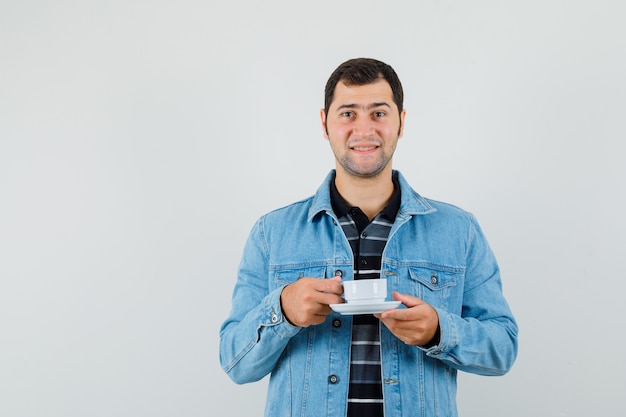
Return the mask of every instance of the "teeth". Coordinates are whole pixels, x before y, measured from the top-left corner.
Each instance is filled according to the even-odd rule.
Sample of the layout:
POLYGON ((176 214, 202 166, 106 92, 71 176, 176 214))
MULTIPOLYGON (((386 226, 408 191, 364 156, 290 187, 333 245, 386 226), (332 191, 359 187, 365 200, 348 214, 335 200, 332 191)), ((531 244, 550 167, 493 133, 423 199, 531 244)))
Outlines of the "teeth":
POLYGON ((355 150, 359 151, 363 151, 370 150, 376 148, 373 146, 371 147, 354 147, 355 150))

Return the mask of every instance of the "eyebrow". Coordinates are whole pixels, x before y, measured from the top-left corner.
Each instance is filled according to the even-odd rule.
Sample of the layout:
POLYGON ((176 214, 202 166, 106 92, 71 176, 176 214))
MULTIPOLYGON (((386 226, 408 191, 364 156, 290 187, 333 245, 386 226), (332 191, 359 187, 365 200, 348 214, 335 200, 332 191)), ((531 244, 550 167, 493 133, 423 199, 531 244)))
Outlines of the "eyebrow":
POLYGON ((391 108, 391 106, 386 102, 376 102, 370 104, 366 106, 364 106, 356 104, 346 104, 342 105, 337 108, 337 111, 347 109, 366 109, 366 110, 375 108, 380 107, 386 107, 391 108))

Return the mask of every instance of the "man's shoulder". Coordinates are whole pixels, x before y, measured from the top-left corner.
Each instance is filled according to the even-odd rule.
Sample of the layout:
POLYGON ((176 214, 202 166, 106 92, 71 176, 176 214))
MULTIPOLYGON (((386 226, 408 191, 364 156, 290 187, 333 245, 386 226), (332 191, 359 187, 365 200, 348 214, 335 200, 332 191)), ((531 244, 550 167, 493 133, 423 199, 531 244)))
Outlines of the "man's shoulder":
POLYGON ((438 200, 427 198, 426 201, 432 206, 434 210, 429 216, 432 215, 432 221, 437 224, 444 225, 449 228, 473 228, 477 227, 478 223, 476 218, 472 212, 455 204, 438 200))
POLYGON ((434 208, 439 212, 449 213, 468 214, 467 210, 453 203, 447 202, 426 197, 423 198, 434 208))
POLYGON ((264 221, 277 222, 284 222, 290 219, 294 219, 302 217, 306 218, 308 215, 314 199, 314 196, 310 196, 303 199, 295 201, 286 205, 280 206, 266 213, 261 217, 264 221))
POLYGON ((309 196, 307 197, 273 209, 265 214, 266 216, 271 215, 277 214, 278 215, 282 213, 294 211, 308 210, 312 203, 314 196, 309 196))

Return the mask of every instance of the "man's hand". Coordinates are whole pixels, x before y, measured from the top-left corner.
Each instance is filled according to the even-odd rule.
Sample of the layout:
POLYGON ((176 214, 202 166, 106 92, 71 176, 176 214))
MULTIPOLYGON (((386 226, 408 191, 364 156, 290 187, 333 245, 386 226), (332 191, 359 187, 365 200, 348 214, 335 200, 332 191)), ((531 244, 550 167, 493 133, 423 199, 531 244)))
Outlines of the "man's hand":
POLYGON ((324 322, 327 316, 332 311, 328 304, 336 304, 345 302, 341 296, 343 292, 343 287, 341 283, 341 277, 336 276, 331 279, 321 279, 305 277, 298 280, 284 287, 280 297, 283 314, 289 322, 296 326, 305 327, 324 322))
MULTIPOLYGON (((418 298, 396 292, 392 294, 395 301, 400 301, 408 308, 404 309, 391 309, 375 315, 394 335, 408 345, 423 346, 431 342, 437 331, 439 323, 437 312, 433 307, 418 298)), ((438 344, 438 339, 433 343, 438 344)))

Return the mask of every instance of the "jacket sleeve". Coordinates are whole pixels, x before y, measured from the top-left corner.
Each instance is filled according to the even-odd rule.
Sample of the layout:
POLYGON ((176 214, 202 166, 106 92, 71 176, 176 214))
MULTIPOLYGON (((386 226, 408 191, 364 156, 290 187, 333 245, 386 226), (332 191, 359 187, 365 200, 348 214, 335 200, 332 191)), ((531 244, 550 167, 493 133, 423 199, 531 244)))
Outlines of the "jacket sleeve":
POLYGON ((484 375, 502 375, 509 371, 517 357, 518 345, 518 327, 503 293, 499 269, 494 256, 475 218, 470 215, 471 224, 466 255, 466 271, 461 314, 454 314, 440 308, 436 308, 439 318, 441 331, 439 344, 425 350, 427 355, 438 359, 459 370, 484 375))
POLYGON ((270 289, 269 278, 269 254, 263 231, 263 217, 253 227, 246 243, 239 268, 237 280, 232 297, 232 306, 230 314, 220 328, 220 362, 222 367, 234 382, 241 384, 260 380, 273 370, 279 358, 290 339, 299 332, 301 328, 291 325, 282 314, 280 303, 280 295, 284 287, 270 289))

